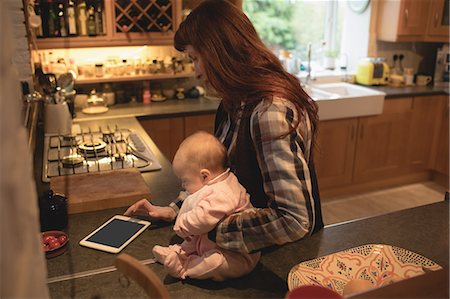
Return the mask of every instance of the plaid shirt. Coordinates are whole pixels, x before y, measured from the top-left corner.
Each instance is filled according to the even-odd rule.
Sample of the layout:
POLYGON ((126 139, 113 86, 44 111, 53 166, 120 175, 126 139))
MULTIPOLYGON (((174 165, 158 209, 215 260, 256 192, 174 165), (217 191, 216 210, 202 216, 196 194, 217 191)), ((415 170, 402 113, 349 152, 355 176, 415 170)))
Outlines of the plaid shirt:
MULTIPOLYGON (((262 174, 264 191, 270 200, 266 208, 256 208, 232 215, 226 218, 218 224, 216 232, 216 242, 220 247, 231 250, 245 252, 252 252, 274 244, 282 244, 300 239, 310 234, 314 226, 315 219, 312 186, 308 163, 311 157, 312 143, 312 136, 311 125, 307 113, 303 113, 298 128, 284 138, 277 138, 286 134, 299 117, 296 107, 289 101, 277 98, 271 102, 263 101, 256 106, 250 118, 251 136, 256 153, 258 164, 262 174)), ((229 119, 219 124, 216 136, 224 143, 230 155, 234 154, 239 126, 239 120, 233 122, 229 119)))
MULTIPOLYGON (((218 224, 215 234, 215 240, 219 247, 231 250, 250 253, 275 244, 279 245, 298 240, 312 233, 316 219, 311 178, 308 163, 311 158, 312 144, 312 136, 311 125, 307 113, 302 114, 298 128, 284 138, 276 138, 286 134, 291 126, 296 123, 298 116, 297 108, 289 101, 282 99, 275 99, 271 102, 263 101, 256 106, 250 118, 251 136, 256 153, 259 166, 262 173, 264 189, 270 200, 265 208, 254 208, 230 215, 218 224)), ((229 155, 235 154, 235 147, 240 124, 238 119, 235 123, 229 118, 219 125, 216 134, 228 150, 229 155)), ((171 206, 177 211, 186 195, 181 193, 179 197, 171 206)), ((316 222, 322 222, 321 218, 316 222)))

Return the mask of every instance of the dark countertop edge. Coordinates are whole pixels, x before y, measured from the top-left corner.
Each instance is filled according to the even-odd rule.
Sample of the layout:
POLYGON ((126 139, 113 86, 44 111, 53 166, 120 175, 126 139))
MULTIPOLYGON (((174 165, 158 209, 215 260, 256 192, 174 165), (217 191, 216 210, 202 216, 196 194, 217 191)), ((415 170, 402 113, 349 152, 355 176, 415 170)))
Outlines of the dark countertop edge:
POLYGON ((369 88, 377 91, 384 92, 387 100, 395 98, 404 97, 424 96, 431 95, 449 95, 449 89, 444 87, 424 86, 399 87, 385 86, 369 86, 359 85, 361 86, 369 88))

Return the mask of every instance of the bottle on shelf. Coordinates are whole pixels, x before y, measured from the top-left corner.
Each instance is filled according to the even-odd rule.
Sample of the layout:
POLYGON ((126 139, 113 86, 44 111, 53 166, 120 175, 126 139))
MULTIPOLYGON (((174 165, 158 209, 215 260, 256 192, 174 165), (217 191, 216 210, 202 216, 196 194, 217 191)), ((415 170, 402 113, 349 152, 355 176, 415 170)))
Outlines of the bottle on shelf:
POLYGON ((40 25, 34 28, 33 27, 36 37, 40 38, 44 36, 43 29, 43 25, 41 5, 40 5, 39 1, 35 1, 34 4, 34 12, 37 18, 38 18, 41 20, 40 25))
POLYGON ((79 0, 77 7, 77 17, 78 15, 77 22, 77 30, 79 35, 82 36, 86 36, 87 34, 87 21, 86 8, 86 4, 84 0, 79 0))
POLYGON ((101 0, 97 0, 95 6, 95 15, 96 29, 97 35, 102 35, 104 34, 104 30, 103 11, 102 2, 101 0))
POLYGON ((57 20, 57 27, 59 27, 59 32, 61 37, 65 37, 68 35, 66 21, 66 17, 64 5, 63 3, 59 3, 58 5, 57 20))
POLYGON ((94 6, 91 6, 88 11, 87 29, 89 37, 90 36, 96 36, 97 34, 96 28, 95 11, 94 6))
POLYGON ((59 31, 57 27, 56 26, 57 20, 57 16, 54 10, 54 8, 51 0, 49 0, 47 1, 48 7, 48 36, 51 37, 59 36, 59 31))
POLYGON ((148 81, 144 81, 143 86, 142 98, 142 102, 145 104, 147 104, 151 103, 151 99, 150 82, 148 81))
POLYGON ((77 34, 76 17, 74 3, 72 0, 69 0, 66 15, 67 15, 68 31, 69 35, 72 36, 76 36, 77 34))

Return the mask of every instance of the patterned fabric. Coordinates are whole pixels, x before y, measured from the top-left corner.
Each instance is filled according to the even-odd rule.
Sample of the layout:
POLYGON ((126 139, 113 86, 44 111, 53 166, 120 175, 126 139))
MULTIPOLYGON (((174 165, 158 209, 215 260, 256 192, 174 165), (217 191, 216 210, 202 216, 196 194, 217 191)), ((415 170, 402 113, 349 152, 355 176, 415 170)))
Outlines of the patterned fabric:
MULTIPOLYGON (((272 101, 261 101, 255 108, 250 117, 251 138, 260 170, 262 175, 264 191, 268 198, 266 208, 256 208, 236 214, 230 216, 218 224, 216 232, 216 244, 226 249, 244 252, 253 252, 270 245, 281 244, 298 240, 310 234, 313 230, 316 220, 322 224, 321 214, 316 216, 314 204, 319 204, 319 198, 314 199, 312 181, 309 165, 311 165, 312 137, 311 125, 307 113, 300 116, 300 124, 297 129, 288 134, 290 128, 295 125, 299 117, 296 107, 290 102, 283 99, 276 98, 272 101)), ((233 121, 228 117, 217 126, 216 135, 225 145, 231 159, 240 152, 236 149, 236 142, 241 120, 233 121)))

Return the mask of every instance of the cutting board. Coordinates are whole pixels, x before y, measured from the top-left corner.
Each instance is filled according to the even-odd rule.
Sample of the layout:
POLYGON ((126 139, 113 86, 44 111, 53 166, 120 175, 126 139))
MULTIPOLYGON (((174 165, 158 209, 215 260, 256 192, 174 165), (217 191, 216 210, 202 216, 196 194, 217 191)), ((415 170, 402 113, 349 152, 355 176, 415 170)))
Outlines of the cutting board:
POLYGON ((91 211, 101 210, 109 208, 123 207, 127 207, 134 203, 138 200, 144 198, 149 199, 150 191, 143 178, 139 170, 134 167, 129 169, 124 169, 91 173, 62 176, 51 178, 50 187, 54 192, 66 195, 68 199, 68 213, 72 214, 91 211))

